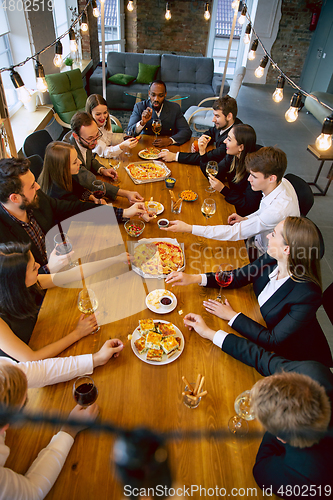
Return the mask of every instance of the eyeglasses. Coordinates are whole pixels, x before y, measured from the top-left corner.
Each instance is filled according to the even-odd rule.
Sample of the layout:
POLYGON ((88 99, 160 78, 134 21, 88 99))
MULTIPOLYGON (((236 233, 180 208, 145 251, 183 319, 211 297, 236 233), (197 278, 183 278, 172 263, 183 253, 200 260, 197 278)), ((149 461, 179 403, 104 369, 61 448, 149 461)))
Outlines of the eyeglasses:
POLYGON ((94 142, 98 141, 99 138, 102 137, 103 133, 100 131, 98 131, 98 133, 96 137, 90 140, 89 141, 85 139, 80 136, 79 135, 80 140, 88 145, 92 145, 94 142))

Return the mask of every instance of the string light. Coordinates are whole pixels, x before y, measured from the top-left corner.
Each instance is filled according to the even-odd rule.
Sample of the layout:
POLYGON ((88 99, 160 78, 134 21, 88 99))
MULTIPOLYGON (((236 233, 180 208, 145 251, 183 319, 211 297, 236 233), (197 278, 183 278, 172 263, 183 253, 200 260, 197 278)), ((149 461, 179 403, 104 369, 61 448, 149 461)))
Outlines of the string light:
POLYGON ((285 112, 285 117, 287 122, 291 123, 297 120, 298 116, 298 110, 300 106, 302 98, 302 94, 299 92, 293 94, 290 104, 290 106, 286 113, 285 112))
POLYGON ((80 27, 82 32, 86 32, 88 31, 88 27, 87 18, 86 12, 83 12, 81 20, 81 25, 80 27))
POLYGON ((251 47, 248 57, 248 59, 252 61, 253 60, 255 59, 256 53, 258 46, 258 39, 255 39, 252 44, 251 47))
POLYGON ((56 43, 55 48, 55 55, 53 61, 53 62, 55 66, 60 68, 62 66, 63 60, 62 53, 63 55, 63 48, 61 43, 59 39, 56 43))
POLYGON ((127 5, 127 9, 130 13, 131 12, 134 10, 134 5, 132 0, 129 0, 127 5))
POLYGON ((166 6, 165 19, 168 20, 172 19, 171 18, 171 12, 169 8, 169 4, 167 1, 166 6))
POLYGON ((69 36, 70 42, 69 44, 70 48, 70 52, 75 52, 78 50, 77 41, 76 43, 75 33, 73 29, 71 27, 69 31, 69 36))
POLYGON ((322 129, 321 133, 316 140, 315 143, 316 148, 321 151, 325 151, 329 149, 332 145, 332 137, 331 137, 333 133, 333 112, 330 116, 326 117, 323 123, 322 129))
POLYGON ((239 17, 238 22, 241 26, 242 25, 245 23, 246 17, 247 9, 246 5, 244 5, 241 12, 241 16, 239 17))
POLYGON ((31 96, 29 92, 26 88, 22 79, 18 72, 13 69, 12 68, 10 75, 10 77, 14 86, 17 91, 18 97, 19 100, 24 104, 28 103, 31 99, 31 96))
POLYGON ((208 1, 205 5, 204 19, 208 21, 209 20, 211 16, 209 10, 209 5, 208 1))
POLYGON ((281 102, 283 99, 283 90, 285 83, 285 78, 281 75, 280 75, 277 80, 277 85, 275 90, 272 96, 273 101, 277 103, 281 102))
POLYGON ((97 18, 100 16, 100 12, 97 6, 96 0, 92 0, 93 16, 97 18))
POLYGON ((42 65, 37 58, 35 67, 36 81, 37 82, 36 87, 40 92, 46 92, 48 89, 45 78, 45 74, 44 69, 42 65))
POLYGON ((248 44, 250 43, 251 35, 251 23, 248 23, 247 27, 246 25, 245 33, 243 39, 244 44, 248 44))
POLYGON ((257 68, 254 73, 257 78, 261 78, 264 74, 264 70, 267 65, 267 64, 269 60, 267 55, 265 55, 262 59, 259 66, 257 68))

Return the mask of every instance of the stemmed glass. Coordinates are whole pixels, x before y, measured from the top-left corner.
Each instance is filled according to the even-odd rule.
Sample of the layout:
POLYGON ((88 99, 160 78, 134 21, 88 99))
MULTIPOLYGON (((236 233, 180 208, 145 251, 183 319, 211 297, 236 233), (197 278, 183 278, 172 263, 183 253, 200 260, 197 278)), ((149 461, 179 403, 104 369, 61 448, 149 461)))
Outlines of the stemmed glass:
MULTIPOLYGON (((69 254, 72 250, 73 249, 72 244, 70 239, 66 233, 57 233, 54 237, 54 242, 56 253, 56 255, 64 255, 69 254)), ((77 261, 73 262, 70 257, 69 255, 68 258, 68 264, 70 267, 74 267, 78 265, 77 261)))
POLYGON ((204 215, 206 219, 208 219, 213 216, 216 212, 216 203, 214 199, 207 198, 209 199, 205 199, 202 205, 201 210, 202 214, 204 215))
MULTIPOLYGON (((134 132, 131 130, 127 130, 123 137, 123 139, 124 141, 131 138, 135 136, 134 132)), ((123 151, 124 155, 128 157, 132 156, 131 155, 131 152, 130 148, 126 147, 123 151)))
MULTIPOLYGON (((78 300, 78 308, 83 314, 88 315, 94 314, 98 307, 98 301, 96 296, 93 290, 91 289, 85 288, 79 293, 78 300)), ((100 329, 99 325, 94 331, 93 333, 97 333, 100 329)))
POLYGON ((100 180, 96 180, 92 182, 92 193, 95 198, 99 200, 101 200, 106 194, 106 188, 104 182, 103 182, 100 180))
POLYGON ((155 134, 155 139, 156 141, 157 137, 160 133, 162 128, 162 123, 160 119, 154 119, 152 122, 152 129, 155 134))
POLYGON ((242 437, 246 435, 248 431, 248 425, 247 421, 255 420, 255 416, 251 407, 251 390, 246 390, 239 395, 235 400, 234 407, 237 414, 229 419, 228 426, 229 429, 232 434, 236 434, 237 436, 242 437))
MULTIPOLYGON (((120 155, 119 157, 113 158, 108 160, 109 166, 115 170, 116 171, 120 168, 121 164, 121 160, 120 155)), ((119 175, 116 180, 111 181, 116 185, 120 184, 119 175)))
MULTIPOLYGON (((210 174, 216 177, 218 173, 218 163, 214 161, 209 161, 206 166, 206 172, 207 176, 210 174)), ((212 193, 216 191, 209 185, 209 187, 205 189, 206 191, 212 193)), ((209 183, 209 179, 208 177, 208 181, 209 183)))
POLYGON ((224 288, 230 285, 233 280, 234 276, 233 271, 233 266, 230 264, 221 264, 218 270, 215 274, 215 278, 216 282, 220 285, 220 292, 216 299, 222 302, 226 301, 225 300, 225 296, 222 293, 222 288, 224 288))
POLYGON ((87 407, 94 403, 98 396, 98 391, 96 386, 92 378, 88 376, 82 376, 75 381, 73 385, 73 396, 77 404, 83 407, 87 407))

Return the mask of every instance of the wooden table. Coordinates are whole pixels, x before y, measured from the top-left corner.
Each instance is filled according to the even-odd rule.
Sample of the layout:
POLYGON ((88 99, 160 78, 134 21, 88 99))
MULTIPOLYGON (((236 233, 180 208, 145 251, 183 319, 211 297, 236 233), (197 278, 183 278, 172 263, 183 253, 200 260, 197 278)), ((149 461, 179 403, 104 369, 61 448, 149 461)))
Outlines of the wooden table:
MULTIPOLYGON (((99 390, 100 417, 129 429, 144 426, 156 431, 202 429, 226 429, 229 418, 234 414, 234 400, 239 393, 250 388, 260 377, 255 370, 229 357, 210 342, 187 330, 183 324, 183 315, 189 312, 200 313, 212 328, 233 331, 225 322, 207 313, 201 304, 204 299, 216 297, 218 291, 193 285, 188 287, 173 287, 178 303, 176 310, 162 317, 145 309, 124 319, 102 326, 99 333, 85 338, 65 351, 62 356, 96 352, 109 337, 117 337, 125 341, 128 334, 134 331, 140 318, 166 319, 180 328, 185 338, 185 350, 175 362, 162 366, 151 366, 137 359, 128 342, 118 359, 112 360, 105 366, 96 369, 93 376, 99 390), (182 374, 191 382, 195 380, 198 373, 205 374, 208 393, 196 410, 190 410, 182 403, 182 374), (184 314, 178 314, 181 308, 184 314)), ((200 485, 206 488, 225 487, 230 494, 232 488, 255 488, 252 470, 260 439, 256 438, 235 440, 231 435, 228 439, 181 440, 168 443, 169 455, 174 482, 181 486, 200 485)), ((109 500, 122 498, 123 488, 116 478, 109 458, 114 436, 103 433, 99 435, 86 431, 78 435, 59 478, 47 498, 52 499, 109 500)), ((248 262, 243 242, 217 242, 187 234, 161 233, 155 221, 146 225, 143 237, 175 237, 185 244, 186 272, 206 272, 224 261, 240 266, 248 262)), ((71 330, 78 318, 77 301, 78 289, 56 289, 47 292, 30 344, 32 348, 38 348, 57 339, 71 330)), ((38 453, 59 429, 44 425, 26 426, 20 430, 9 429, 6 440, 12 451, 6 465, 23 474, 38 453)), ((195 203, 184 203, 179 219, 204 225, 206 221, 202 215, 200 209, 208 182, 198 167, 174 163, 168 165, 177 181, 174 190, 177 194, 184 189, 192 189, 200 195, 195 203)), ((28 408, 46 414, 56 410, 65 415, 73 408, 72 381, 45 388, 30 390, 28 408)), ((122 187, 139 191, 147 200, 151 195, 165 206, 164 216, 172 220, 169 194, 164 182, 134 186, 122 167, 119 172, 122 187)), ((235 310, 243 312, 255 320, 263 322, 252 287, 248 286, 242 289, 224 292, 235 310)), ((217 203, 217 213, 209 220, 210 224, 226 223, 227 217, 234 209, 216 192, 214 196, 217 203)), ((136 152, 151 144, 152 137, 146 136, 141 139, 130 160, 138 161, 136 152)), ((106 287, 104 293, 112 307, 116 299, 116 291, 106 287)), ((149 289, 161 288, 162 280, 147 280, 149 289)), ((259 424, 255 421, 249 423, 250 430, 260 430, 259 424)), ((121 233, 125 241, 131 240, 121 226, 121 233)), ((117 205, 126 206, 126 200, 117 198, 117 205)), ((189 142, 181 147, 181 151, 189 151, 189 142)), ((255 498, 264 498, 259 487, 255 498)), ((198 492, 191 498, 199 498, 198 492)), ((128 290, 129 297, 134 290, 128 290)), ((178 151, 174 145, 171 150, 178 151)))

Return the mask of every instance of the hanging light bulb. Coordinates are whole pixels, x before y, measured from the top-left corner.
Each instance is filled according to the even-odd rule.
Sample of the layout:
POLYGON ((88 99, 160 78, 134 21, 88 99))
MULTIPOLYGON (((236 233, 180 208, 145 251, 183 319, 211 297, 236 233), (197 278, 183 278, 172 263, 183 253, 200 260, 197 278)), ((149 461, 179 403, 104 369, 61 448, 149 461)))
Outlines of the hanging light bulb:
POLYGON ((233 0, 231 6, 232 9, 235 10, 237 9, 238 11, 239 1, 240 0, 233 0))
POLYGON ((131 12, 134 10, 134 5, 132 0, 129 0, 127 5, 127 9, 130 13, 131 12))
POLYGON ((169 4, 167 1, 166 6, 165 19, 168 20, 172 19, 171 18, 171 12, 169 8, 169 4))
POLYGON ((283 99, 283 90, 285 82, 285 78, 281 75, 280 75, 277 80, 277 85, 275 90, 272 96, 273 101, 277 103, 281 102, 283 99))
POLYGON ((209 5, 208 1, 205 5, 204 19, 208 21, 209 20, 211 16, 209 10, 209 5))
POLYGON ((254 60, 256 55, 256 51, 258 47, 258 39, 255 39, 252 44, 251 47, 248 57, 249 60, 254 60))
POLYGON ((267 55, 265 55, 261 60, 260 64, 255 71, 255 73, 254 73, 257 78, 261 78, 264 74, 264 70, 267 65, 268 61, 269 60, 267 55))
POLYGON ((62 53, 63 55, 63 48, 61 43, 59 39, 56 43, 55 48, 55 55, 53 61, 53 62, 55 66, 60 68, 62 66, 63 60, 62 53))
POLYGON ((325 151, 329 149, 332 145, 332 137, 331 137, 333 133, 333 112, 330 116, 326 117, 323 123, 322 129, 321 133, 316 140, 315 143, 316 148, 321 151, 325 151))
POLYGON ((96 0, 92 0, 93 16, 97 18, 100 16, 100 12, 97 6, 96 0))
POLYGON ((23 81, 21 77, 18 72, 13 69, 11 69, 10 77, 12 82, 14 86, 17 91, 18 97, 19 100, 24 104, 28 103, 31 99, 31 96, 29 92, 24 85, 23 81))
POLYGON ((70 49, 70 52, 76 52, 78 49, 77 43, 76 41, 74 29, 70 28, 69 33, 69 37, 70 41, 69 45, 70 49))
POLYGON ((302 97, 302 95, 299 91, 298 93, 294 93, 290 102, 290 107, 285 114, 285 118, 287 122, 295 122, 298 117, 298 110, 300 106, 302 97))
POLYGON ((241 26, 242 25, 245 23, 247 10, 246 5, 244 5, 241 12, 241 16, 239 17, 238 22, 241 26))
POLYGON ((36 84, 37 89, 41 92, 46 92, 48 89, 45 78, 45 74, 44 69, 42 65, 37 58, 35 68, 36 79, 37 85, 36 84))
POLYGON ((87 18, 86 12, 83 12, 81 20, 81 24, 80 27, 82 32, 86 32, 88 31, 88 27, 87 18))
POLYGON ((251 35, 251 23, 248 23, 247 27, 246 25, 245 33, 243 39, 244 44, 248 44, 250 43, 251 35))

